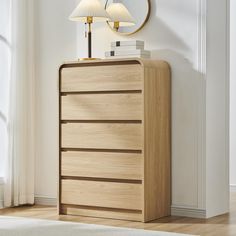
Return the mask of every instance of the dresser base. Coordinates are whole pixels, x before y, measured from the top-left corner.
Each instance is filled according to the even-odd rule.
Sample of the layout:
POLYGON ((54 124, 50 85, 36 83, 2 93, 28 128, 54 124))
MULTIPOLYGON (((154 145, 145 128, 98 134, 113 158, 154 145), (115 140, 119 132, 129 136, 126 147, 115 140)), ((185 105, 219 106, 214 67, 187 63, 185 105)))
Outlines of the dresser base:
POLYGON ((143 218, 142 211, 136 210, 125 210, 109 208, 97 207, 78 206, 74 205, 68 205, 62 204, 61 207, 60 212, 61 210, 60 214, 71 215, 83 216, 92 217, 107 218, 123 220, 138 221, 143 221, 143 218))

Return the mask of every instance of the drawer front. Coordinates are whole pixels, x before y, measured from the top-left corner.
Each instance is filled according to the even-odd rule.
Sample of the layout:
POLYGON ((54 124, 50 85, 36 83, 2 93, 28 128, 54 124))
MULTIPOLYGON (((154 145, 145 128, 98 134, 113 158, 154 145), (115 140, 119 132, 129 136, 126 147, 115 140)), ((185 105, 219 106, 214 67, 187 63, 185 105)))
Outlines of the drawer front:
POLYGON ((141 79, 142 75, 142 67, 137 64, 132 65, 122 65, 100 66, 96 66, 63 68, 61 72, 61 92, 84 91, 100 91, 123 90, 138 90, 142 89, 141 79))
POLYGON ((124 179, 142 180, 142 154, 130 153, 117 153, 95 152, 79 152, 70 151, 66 152, 62 152, 61 167, 61 172, 62 176, 92 177, 99 178, 124 179))
POLYGON ((142 128, 142 124, 131 124, 109 123, 67 123, 62 125, 62 148, 78 148, 109 149, 119 149, 138 150, 142 150, 142 137, 141 133, 142 128))
POLYGON ((91 206, 111 208, 129 209, 136 210, 142 210, 141 198, 142 200, 142 185, 140 184, 123 183, 111 182, 91 181, 79 180, 62 180, 62 185, 61 202, 64 204, 71 204, 87 206, 91 206))
POLYGON ((86 94, 72 95, 62 96, 62 119, 65 120, 142 120, 142 99, 141 101, 142 93, 132 93, 130 94, 86 94))
POLYGON ((62 205, 61 208, 61 214, 76 215, 81 216, 106 218, 117 219, 125 220, 142 221, 143 219, 143 215, 141 210, 136 211, 136 210, 133 211, 129 210, 127 211, 118 209, 114 209, 110 210, 109 208, 89 207, 90 208, 81 206, 80 207, 76 206, 68 205, 62 205))

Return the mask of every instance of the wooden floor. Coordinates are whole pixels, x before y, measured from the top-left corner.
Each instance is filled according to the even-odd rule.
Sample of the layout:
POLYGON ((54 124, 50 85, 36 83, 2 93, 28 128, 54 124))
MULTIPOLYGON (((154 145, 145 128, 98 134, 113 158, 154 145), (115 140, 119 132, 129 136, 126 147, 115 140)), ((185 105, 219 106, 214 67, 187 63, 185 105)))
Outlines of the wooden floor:
POLYGON ((86 223, 106 225, 112 226, 136 228, 150 230, 165 231, 190 234, 197 235, 206 235, 213 236, 211 235, 224 236, 236 236, 236 193, 231 195, 231 205, 230 214, 223 215, 206 220, 202 219, 197 219, 181 217, 169 217, 163 218, 159 220, 148 223, 131 222, 127 221, 115 220, 104 219, 84 217, 70 216, 58 216, 57 213, 56 207, 36 206, 20 207, 8 209, 0 210, 0 215, 16 216, 45 219, 56 220, 69 221, 86 223))

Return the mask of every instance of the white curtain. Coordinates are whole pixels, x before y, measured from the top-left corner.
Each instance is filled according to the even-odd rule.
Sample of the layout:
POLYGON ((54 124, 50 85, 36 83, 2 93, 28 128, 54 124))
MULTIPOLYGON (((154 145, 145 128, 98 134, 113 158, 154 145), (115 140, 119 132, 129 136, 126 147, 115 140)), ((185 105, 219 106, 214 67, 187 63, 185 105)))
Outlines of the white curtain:
POLYGON ((11 63, 10 68, 11 72, 9 98, 8 132, 8 154, 6 164, 5 178, 4 195, 4 203, 5 207, 22 205, 25 204, 34 204, 34 160, 35 156, 34 149, 34 93, 34 36, 34 21, 33 0, 11 0, 11 63))
POLYGON ((5 174, 4 161, 6 160, 7 152, 7 136, 8 138, 7 129, 7 118, 9 103, 8 94, 9 96, 9 89, 10 67, 11 56, 10 39, 10 0, 0 0, 0 202, 2 201, 1 197, 2 195, 1 191, 3 182, 3 178, 5 174))

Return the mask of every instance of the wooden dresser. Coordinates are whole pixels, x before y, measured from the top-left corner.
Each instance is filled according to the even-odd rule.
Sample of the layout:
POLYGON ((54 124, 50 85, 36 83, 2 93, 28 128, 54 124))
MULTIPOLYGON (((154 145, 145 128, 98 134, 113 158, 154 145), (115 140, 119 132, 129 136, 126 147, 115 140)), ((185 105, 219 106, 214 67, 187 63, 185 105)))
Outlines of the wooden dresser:
POLYGON ((161 61, 134 59, 124 60, 106 60, 88 61, 63 64, 60 69, 60 106, 59 175, 59 214, 65 214, 122 219, 147 222, 170 214, 170 69, 166 62, 161 61))

